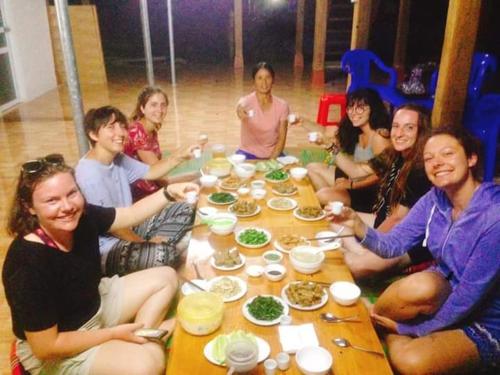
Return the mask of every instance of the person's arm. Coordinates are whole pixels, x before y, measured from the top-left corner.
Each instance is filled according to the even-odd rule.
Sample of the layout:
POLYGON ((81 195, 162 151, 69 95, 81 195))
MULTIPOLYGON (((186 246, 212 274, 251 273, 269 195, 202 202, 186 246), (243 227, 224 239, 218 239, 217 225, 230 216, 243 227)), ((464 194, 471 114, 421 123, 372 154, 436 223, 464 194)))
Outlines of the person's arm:
POLYGON ((170 171, 182 162, 189 159, 193 157, 193 150, 197 148, 202 148, 201 144, 195 144, 182 149, 181 149, 167 158, 159 160, 159 161, 152 165, 150 167, 148 171, 143 178, 147 180, 154 180, 159 179, 163 177, 170 171))
POLYGON ((383 152, 386 148, 392 147, 389 139, 384 137, 378 133, 377 133, 373 136, 371 144, 373 151, 374 155, 378 155, 383 152))
POLYGON ((153 165, 155 164, 160 160, 153 151, 145 150, 137 150, 137 154, 142 162, 149 165, 153 165))
POLYGON ((282 152, 284 148, 286 141, 287 130, 288 126, 286 118, 285 120, 280 120, 279 130, 278 141, 270 157, 272 159, 274 159, 279 156, 282 152))
POLYGON ((167 194, 177 200, 183 200, 187 191, 195 191, 199 192, 199 185, 192 183, 178 183, 176 184, 172 184, 136 202, 132 206, 126 207, 116 208, 116 213, 115 218, 109 230, 113 232, 119 229, 132 227, 142 222, 147 218, 163 209, 169 201, 166 196, 167 194))
POLYGON ((125 241, 136 242, 144 242, 145 240, 134 232, 131 228, 124 228, 120 229, 117 229, 110 232, 113 236, 125 241))
POLYGON ((498 221, 480 235, 479 239, 466 264, 462 275, 457 275, 459 282, 445 302, 435 315, 426 320, 414 324, 410 323, 398 323, 398 332, 403 335, 422 336, 438 330, 441 330, 461 321, 467 317, 472 312, 488 297, 488 294, 497 284, 500 268, 500 256, 497 250, 500 242, 500 222, 498 221))
POLYGON ((110 340, 120 340, 140 344, 145 344, 147 340, 132 333, 143 326, 143 324, 136 323, 118 325, 114 327, 87 331, 78 331, 58 332, 57 325, 41 331, 31 332, 25 331, 27 340, 31 347, 35 356, 41 360, 49 360, 69 357, 77 354, 110 340))
POLYGON ((378 226, 377 229, 382 232, 387 232, 401 222, 406 215, 408 214, 409 210, 409 208, 400 204, 393 210, 392 211, 390 215, 378 226))
POLYGON ((339 152, 335 158, 335 165, 343 171, 349 178, 354 179, 364 177, 370 175, 374 173, 373 169, 366 163, 362 163, 356 162, 349 156, 345 153, 339 152))
POLYGON ((372 186, 378 183, 380 179, 377 175, 373 174, 369 175, 365 176, 367 177, 363 177, 352 179, 350 179, 350 184, 349 189, 361 189, 367 187, 372 186))

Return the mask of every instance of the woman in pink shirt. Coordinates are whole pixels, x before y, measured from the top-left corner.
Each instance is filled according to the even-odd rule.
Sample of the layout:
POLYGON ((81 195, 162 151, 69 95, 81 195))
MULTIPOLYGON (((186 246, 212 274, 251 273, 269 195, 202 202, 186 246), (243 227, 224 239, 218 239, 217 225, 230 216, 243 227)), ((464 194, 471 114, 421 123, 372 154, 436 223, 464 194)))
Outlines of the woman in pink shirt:
POLYGON ((287 119, 289 112, 289 107, 287 102, 271 93, 275 75, 274 71, 270 64, 264 62, 260 62, 253 68, 252 75, 254 81, 255 91, 248 95, 239 99, 237 106, 237 114, 241 121, 241 135, 240 146, 237 152, 246 155, 248 159, 270 159, 275 158, 281 155, 286 141, 287 125, 287 119))

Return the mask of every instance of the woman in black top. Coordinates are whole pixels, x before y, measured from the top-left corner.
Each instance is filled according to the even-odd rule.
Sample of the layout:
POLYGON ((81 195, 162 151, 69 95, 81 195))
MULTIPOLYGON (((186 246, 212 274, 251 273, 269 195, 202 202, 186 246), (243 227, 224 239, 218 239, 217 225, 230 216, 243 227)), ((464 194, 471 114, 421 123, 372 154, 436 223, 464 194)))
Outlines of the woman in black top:
POLYGON ((86 204, 76 184, 72 169, 65 165, 61 155, 53 154, 24 164, 20 175, 8 225, 9 232, 16 236, 8 251, 3 268, 3 281, 7 299, 11 309, 14 333, 18 339, 17 349, 22 365, 32 374, 46 373, 69 374, 91 374, 164 373, 164 347, 134 334, 138 328, 161 328, 172 332, 174 320, 163 320, 177 287, 177 278, 174 270, 168 267, 161 267, 145 270, 122 277, 101 278, 98 235, 105 232, 135 225, 163 208, 167 203, 168 194, 181 199, 187 190, 198 189, 194 184, 171 184, 166 193, 159 191, 127 208, 103 208, 86 204))

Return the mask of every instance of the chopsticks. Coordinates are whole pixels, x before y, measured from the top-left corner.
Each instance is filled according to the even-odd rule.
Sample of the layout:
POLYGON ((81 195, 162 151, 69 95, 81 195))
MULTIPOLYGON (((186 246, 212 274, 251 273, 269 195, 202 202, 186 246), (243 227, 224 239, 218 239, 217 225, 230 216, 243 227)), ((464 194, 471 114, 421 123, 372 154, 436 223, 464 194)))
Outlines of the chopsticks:
POLYGON ((356 235, 352 234, 346 234, 342 235, 339 235, 322 237, 315 238, 317 237, 311 238, 306 238, 305 240, 311 241, 316 240, 333 240, 339 238, 353 237, 356 235))
POLYGON ((188 279, 182 276, 179 276, 182 280, 186 282, 192 286, 202 291, 207 291, 206 289, 200 286, 188 279))

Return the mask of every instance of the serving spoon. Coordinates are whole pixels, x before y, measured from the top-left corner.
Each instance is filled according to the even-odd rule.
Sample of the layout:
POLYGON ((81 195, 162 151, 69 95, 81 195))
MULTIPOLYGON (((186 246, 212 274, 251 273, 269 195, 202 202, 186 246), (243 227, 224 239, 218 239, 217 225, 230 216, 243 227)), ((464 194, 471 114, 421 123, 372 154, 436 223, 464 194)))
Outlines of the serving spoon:
POLYGON ((351 347, 355 349, 359 350, 378 355, 382 356, 386 355, 384 353, 377 351, 368 349, 354 345, 351 344, 347 339, 338 337, 340 338, 336 338, 332 339, 332 342, 338 346, 344 348, 351 347))
POLYGON ((326 312, 328 313, 322 313, 320 314, 320 318, 324 321, 331 323, 348 322, 360 322, 360 321, 357 315, 350 316, 344 317, 338 317, 332 314, 333 313, 326 312))

